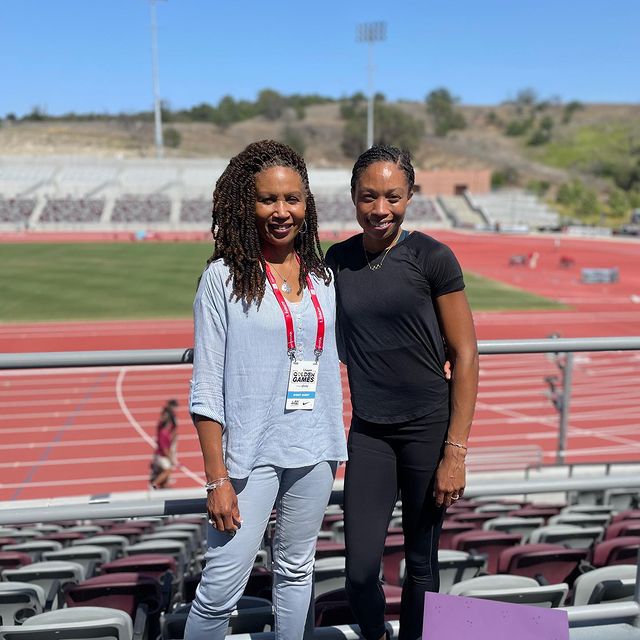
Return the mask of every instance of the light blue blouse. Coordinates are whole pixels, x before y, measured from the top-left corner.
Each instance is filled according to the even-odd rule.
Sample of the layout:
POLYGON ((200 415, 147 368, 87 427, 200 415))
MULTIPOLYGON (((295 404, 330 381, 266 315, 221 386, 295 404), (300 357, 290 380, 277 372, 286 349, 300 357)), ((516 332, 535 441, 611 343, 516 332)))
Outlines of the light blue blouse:
MULTIPOLYGON (((342 411, 342 390, 335 335, 336 308, 333 280, 328 286, 312 275, 317 295, 325 317, 324 350, 320 358, 316 400, 313 411, 284 410, 290 364, 288 356, 284 316, 268 283, 260 307, 231 299, 232 291, 229 270, 221 259, 209 264, 201 279, 194 303, 194 360, 190 402, 190 412, 207 417, 222 424, 225 461, 230 477, 245 478, 254 467, 269 465, 291 468, 313 465, 324 460, 343 461, 347 456, 342 411)), ((288 303, 293 316, 298 359, 313 359, 318 319, 306 287, 300 303, 288 303)))

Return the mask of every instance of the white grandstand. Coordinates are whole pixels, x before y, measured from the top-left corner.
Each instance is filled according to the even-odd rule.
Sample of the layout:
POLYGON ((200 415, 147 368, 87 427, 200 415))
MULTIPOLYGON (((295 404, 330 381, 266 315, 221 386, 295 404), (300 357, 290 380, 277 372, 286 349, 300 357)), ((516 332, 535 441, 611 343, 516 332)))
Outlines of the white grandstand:
MULTIPOLYGON (((0 157, 0 230, 83 231, 203 231, 209 228, 211 213, 211 196, 215 183, 227 164, 226 159, 109 159, 70 157, 38 157, 0 157)), ((558 214, 531 194, 516 189, 482 194, 430 197, 416 194, 407 215, 406 226, 411 228, 450 227, 493 229, 498 225, 504 230, 558 227, 558 214)), ((321 228, 327 232, 357 228, 349 192, 350 174, 348 170, 310 167, 310 181, 315 195, 321 228)))
MULTIPOLYGON (((142 229, 159 231, 208 230, 211 216, 211 196, 215 183, 227 164, 225 159, 197 159, 145 160, 66 157, 31 158, 27 157, 0 157, 0 230, 95 231, 137 231, 142 229)), ((308 173, 316 199, 321 225, 324 230, 340 230, 356 227, 349 191, 350 173, 345 169, 311 168, 308 173)), ((416 195, 407 216, 408 227, 449 226, 446 216, 434 200, 416 195)))
POLYGON ((484 216, 491 227, 498 225, 505 229, 518 227, 535 228, 555 228, 559 226, 559 215, 545 203, 540 201, 535 195, 522 190, 513 189, 493 192, 480 195, 469 195, 467 199, 470 205, 484 216))

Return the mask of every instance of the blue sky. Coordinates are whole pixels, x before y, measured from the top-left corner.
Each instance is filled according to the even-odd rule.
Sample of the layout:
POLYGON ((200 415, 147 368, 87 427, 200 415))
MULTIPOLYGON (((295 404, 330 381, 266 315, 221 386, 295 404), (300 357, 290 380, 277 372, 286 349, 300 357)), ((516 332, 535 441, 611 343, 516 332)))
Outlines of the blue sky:
MULTIPOLYGON (((255 0, 161 0, 157 6, 161 96, 174 108, 188 107, 203 101, 215 104, 225 94, 253 100, 260 89, 270 87, 284 93, 317 93, 337 97, 366 89, 367 47, 355 41, 357 23, 381 20, 387 21, 387 41, 375 46, 375 86, 390 99, 423 99, 430 90, 444 85, 465 104, 495 104, 514 96, 521 88, 534 88, 542 99, 554 96, 591 102, 640 102, 640 0, 405 0, 389 1, 333 0, 286 2, 255 0)), ((151 108, 152 99, 149 0, 3 0, 0 16, 0 116, 10 112, 22 115, 37 105, 54 114, 72 111, 118 112, 151 108)))

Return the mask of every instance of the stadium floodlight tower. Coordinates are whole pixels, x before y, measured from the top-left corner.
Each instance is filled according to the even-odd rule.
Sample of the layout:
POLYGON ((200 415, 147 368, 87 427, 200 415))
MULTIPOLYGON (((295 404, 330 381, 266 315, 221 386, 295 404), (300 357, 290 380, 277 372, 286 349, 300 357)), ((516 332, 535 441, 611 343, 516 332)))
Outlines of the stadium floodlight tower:
POLYGON ((378 21, 379 22, 362 23, 358 25, 357 32, 357 42, 366 42, 368 46, 368 98, 367 121, 367 148, 372 148, 374 141, 374 92, 373 73, 374 69, 373 62, 373 43, 386 40, 386 22, 378 21))
POLYGON ((155 145, 156 147, 156 156, 161 159, 164 155, 163 144, 163 139, 161 115, 161 106, 159 82, 159 71, 158 58, 157 37, 156 0, 150 0, 151 36, 152 60, 153 92, 154 96, 155 145))

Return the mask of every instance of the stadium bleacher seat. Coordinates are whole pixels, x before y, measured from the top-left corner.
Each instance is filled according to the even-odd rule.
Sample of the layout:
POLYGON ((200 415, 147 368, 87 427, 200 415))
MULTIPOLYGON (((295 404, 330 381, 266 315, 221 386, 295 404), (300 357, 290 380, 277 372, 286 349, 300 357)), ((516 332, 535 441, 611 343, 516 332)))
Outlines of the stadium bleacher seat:
POLYGON ((450 519, 445 519, 442 525, 439 548, 442 549, 453 549, 453 538, 459 534, 468 531, 476 530, 476 527, 472 524, 467 524, 454 521, 450 519))
POLYGON ((129 541, 126 537, 118 535, 100 534, 102 535, 92 536, 76 541, 71 542, 73 547, 77 544, 87 545, 95 545, 103 547, 110 551, 110 559, 115 559, 122 556, 129 545, 129 541))
POLYGON ((511 516, 501 516, 485 521, 482 526, 483 530, 488 530, 499 531, 523 536, 527 536, 530 532, 539 527, 544 523, 544 519, 540 517, 527 517, 527 518, 511 516))
POLYGON ((593 556, 591 563, 596 567, 601 567, 613 565, 636 563, 640 546, 640 536, 621 536, 601 542, 594 547, 593 556))
POLYGON ((585 573, 577 577, 574 583, 573 598, 573 605, 576 606, 600 603, 610 601, 616 601, 631 600, 634 593, 637 567, 633 565, 621 565, 613 567, 601 567, 585 573))
POLYGON ((579 549, 567 549, 559 545, 538 543, 518 545, 504 550, 499 556, 497 571, 503 573, 521 575, 538 579, 543 579, 550 584, 557 584, 570 581, 571 576, 577 571, 578 565, 588 557, 588 551, 579 549))
POLYGON ((384 579, 387 584, 398 586, 402 584, 404 577, 401 567, 404 559, 404 537, 401 535, 391 535, 386 537, 382 560, 382 570, 384 579))
POLYGON ((96 639, 133 640, 134 630, 131 618, 125 613, 121 611, 102 607, 84 607, 76 609, 65 608, 46 612, 36 615, 26 620, 22 626, 3 626, 0 630, 0 640, 49 640, 53 638, 87 640, 96 639))
POLYGON ((110 554, 106 548, 95 545, 78 545, 54 551, 47 551, 42 554, 42 559, 46 561, 55 560, 72 561, 81 564, 84 568, 86 577, 92 577, 96 570, 109 560, 110 554))
POLYGON ((3 575, 4 570, 16 568, 27 565, 32 563, 30 556, 24 553, 14 552, 0 551, 0 575, 3 575))
POLYGON ((315 561, 314 572, 314 588, 315 596, 317 597, 327 592, 344 588, 346 571, 345 559, 342 555, 337 557, 323 558, 315 561))
POLYGON ((155 539, 141 542, 131 545, 126 548, 126 556, 132 556, 142 554, 159 554, 172 556, 176 561, 176 566, 178 579, 181 579, 188 571, 191 561, 191 557, 185 544, 177 540, 165 539, 155 539))
POLYGON ((497 570, 498 558, 503 549, 519 544, 521 542, 522 536, 518 534, 505 533, 498 531, 472 530, 471 531, 459 533, 452 538, 452 548, 461 551, 469 553, 476 556, 482 556, 485 560, 484 570, 494 574, 497 570))
POLYGON ((67 197, 65 198, 57 198, 47 199, 46 203, 40 215, 39 223, 66 223, 70 224, 85 223, 99 223, 105 204, 105 200, 101 200, 67 197))
POLYGON ((567 548, 585 549, 591 547, 594 543, 602 538, 604 531, 604 527, 581 527, 574 525, 547 525, 532 531, 529 537, 529 542, 534 543, 542 543, 559 544, 567 548))
POLYGON ((37 562, 41 560, 43 552, 48 551, 60 550, 63 547, 62 543, 55 541, 45 541, 41 540, 31 540, 17 544, 5 545, 3 548, 4 551, 13 551, 27 554, 31 558, 32 562, 37 562))
POLYGON ((52 590, 60 588, 69 583, 76 583, 81 581, 85 578, 85 574, 83 566, 75 562, 67 561, 42 561, 22 566, 15 569, 5 569, 3 572, 3 580, 19 582, 26 582, 38 584, 44 589, 48 596, 52 594, 52 590))
POLYGON ((46 603, 46 594, 42 586, 25 582, 0 582, 0 626, 9 625, 18 625, 23 624, 26 619, 44 611, 46 603))
POLYGON ((640 510, 634 509, 636 510, 628 510, 622 511, 617 513, 612 516, 611 524, 621 521, 626 520, 640 520, 640 510))
POLYGON ((475 556, 466 552, 450 550, 438 550, 438 557, 440 580, 440 593, 447 593, 455 583, 472 578, 477 576, 485 563, 484 557, 480 556, 475 556))
POLYGON ((92 606, 118 609, 128 614, 134 622, 134 628, 148 628, 147 638, 156 638, 160 631, 160 618, 162 610, 163 600, 160 585, 155 579, 135 573, 113 573, 104 575, 96 576, 67 587, 64 594, 66 605, 71 608, 92 606))
POLYGON ((563 606, 570 587, 565 583, 549 585, 539 585, 534 579, 521 576, 488 575, 476 577, 453 585, 449 591, 449 594, 493 600, 518 604, 522 604, 549 608, 563 606))
POLYGON ((605 530, 604 540, 608 540, 623 536, 640 536, 640 520, 632 519, 630 520, 621 520, 611 524, 605 530))
POLYGON ((548 524, 566 524, 584 527, 600 526, 605 527, 607 526, 611 518, 610 514, 606 514, 570 513, 560 513, 559 515, 553 516, 548 520, 548 524))

